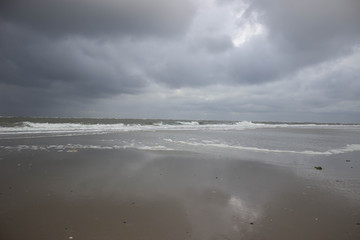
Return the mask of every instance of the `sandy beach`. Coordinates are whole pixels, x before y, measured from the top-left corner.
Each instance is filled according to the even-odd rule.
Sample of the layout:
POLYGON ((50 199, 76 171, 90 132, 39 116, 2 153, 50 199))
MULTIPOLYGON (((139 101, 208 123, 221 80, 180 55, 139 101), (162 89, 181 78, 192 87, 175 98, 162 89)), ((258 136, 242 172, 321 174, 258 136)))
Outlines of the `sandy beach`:
POLYGON ((359 178, 352 178, 352 183, 344 172, 359 169, 359 156, 355 154, 350 163, 342 160, 341 165, 347 166, 347 170, 339 168, 339 175, 329 159, 326 168, 321 171, 314 169, 312 165, 304 166, 308 172, 302 176, 288 166, 282 166, 240 157, 226 157, 182 151, 161 151, 76 149, 72 151, 18 151, 2 152, 0 163, 0 238, 5 240, 38 239, 155 239, 262 239, 360 239, 360 206, 357 196, 359 188, 359 178), (345 183, 347 178, 355 192, 355 197, 349 197, 343 192, 334 188, 335 184, 345 183), (324 173, 331 168, 330 174, 324 178, 317 176, 324 173))

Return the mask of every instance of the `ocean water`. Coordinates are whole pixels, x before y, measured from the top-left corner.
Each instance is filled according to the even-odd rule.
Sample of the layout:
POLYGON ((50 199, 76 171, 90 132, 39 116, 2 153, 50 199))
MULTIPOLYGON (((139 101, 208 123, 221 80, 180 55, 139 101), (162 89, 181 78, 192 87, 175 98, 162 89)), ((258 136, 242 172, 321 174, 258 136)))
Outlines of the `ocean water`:
POLYGON ((0 151, 22 151, 26 150, 67 151, 91 149, 131 149, 165 151, 188 151, 204 153, 243 155, 254 153, 271 154, 287 154, 301 156, 325 156, 336 155, 351 152, 360 152, 360 125, 354 124, 290 123, 237 121, 212 121, 178 120, 144 119, 101 119, 79 118, 28 118, 0 117, 0 151))

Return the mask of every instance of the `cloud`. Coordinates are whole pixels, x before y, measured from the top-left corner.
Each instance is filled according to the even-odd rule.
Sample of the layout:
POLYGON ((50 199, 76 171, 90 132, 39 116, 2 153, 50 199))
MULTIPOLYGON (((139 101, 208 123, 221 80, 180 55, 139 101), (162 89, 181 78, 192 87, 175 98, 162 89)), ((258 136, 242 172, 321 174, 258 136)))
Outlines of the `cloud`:
POLYGON ((312 1, 308 0, 300 1, 295 0, 285 1, 276 0, 264 1, 256 0, 254 1, 248 1, 249 5, 244 16, 249 17, 254 12, 258 13, 261 23, 265 25, 268 30, 270 40, 280 45, 287 51, 296 53, 301 52, 305 55, 310 56, 306 60, 310 58, 316 58, 317 54, 323 57, 331 57, 330 55, 336 55, 342 53, 353 45, 359 43, 360 34, 358 28, 358 23, 360 20, 359 9, 360 11, 360 2, 356 0, 316 0, 312 1))
POLYGON ((285 1, 272 0, 268 1, 246 1, 247 5, 244 12, 238 20, 237 24, 240 29, 244 28, 249 22, 253 24, 256 20, 258 24, 262 24, 266 30, 266 33, 240 46, 230 63, 232 64, 231 71, 236 81, 248 83, 257 83, 278 80, 290 74, 294 74, 298 71, 309 66, 350 54, 353 50, 353 47, 360 43, 360 32, 358 29, 360 2, 352 0, 339 1, 335 0, 327 1, 323 0, 307 1, 285 1))
MULTIPOLYGON (((199 88, 185 87, 174 89, 169 89, 162 85, 150 86, 140 98, 130 95, 120 97, 116 104, 122 99, 120 106, 128 115, 139 117, 134 106, 141 106, 142 112, 147 112, 148 116, 155 117, 165 117, 199 119, 209 118, 214 119, 230 119, 235 120, 239 119, 256 120, 291 121, 358 122, 360 118, 359 94, 357 90, 360 86, 358 79, 360 75, 360 69, 357 65, 360 55, 359 49, 355 49, 353 54, 337 60, 333 60, 309 67, 286 79, 260 84, 234 85, 226 84, 217 84, 199 88)), ((109 101, 105 105, 111 105, 109 101)))
POLYGON ((58 91, 63 88, 64 94, 70 94, 87 96, 93 98, 108 94, 131 93, 136 93, 138 88, 146 84, 145 80, 119 59, 114 62, 97 42, 89 41, 82 39, 77 39, 58 41, 45 39, 31 33, 19 31, 8 26, 9 29, 4 30, 7 34, 1 37, 4 48, 0 59, 1 65, 0 70, 3 82, 8 84, 51 89, 58 91), (97 55, 97 50, 102 51, 103 57, 97 55), (14 45, 14 38, 16 42, 14 45))
POLYGON ((0 103, 1 114, 92 116, 151 117, 253 119, 277 119, 316 118, 320 115, 337 119, 336 113, 342 113, 352 119, 359 118, 358 103, 359 95, 356 90, 360 87, 356 82, 360 76, 359 61, 360 32, 358 28, 360 1, 354 0, 256 1, 215 0, 179 1, 107 0, 103 1, 67 0, 63 1, 47 0, 16 0, 0 2, 0 10, 2 25, 0 29, 0 82, 1 86, 0 103))
POLYGON ((185 31, 191 20, 195 12, 195 7, 190 1, 176 0, 171 1, 161 0, 153 0, 149 1, 139 0, 104 0, 100 1, 94 0, 64 0, 60 1, 56 0, 10 0, 1 2, 0 7, 1 18, 5 21, 20 25, 50 36, 62 36, 72 34, 90 36, 121 34, 140 35, 168 35, 177 34, 185 31))
POLYGON ((201 39, 200 46, 198 47, 202 47, 206 49, 209 53, 221 53, 225 51, 229 50, 233 48, 233 43, 231 40, 230 36, 226 35, 221 35, 217 36, 212 36, 201 39))
POLYGON ((10 89, 22 92, 24 88, 29 88, 28 94, 21 95, 29 104, 41 96, 31 97, 30 93, 34 93, 39 90, 45 103, 54 104, 60 101, 45 101, 49 96, 60 99, 65 98, 83 101, 102 98, 120 94, 135 94, 140 92, 143 87, 147 85, 148 78, 143 74, 141 55, 148 53, 136 51, 136 42, 158 37, 162 38, 178 36, 184 32, 191 22, 195 11, 195 6, 189 1, 170 1, 156 0, 152 1, 128 0, 121 1, 109 0, 101 1, 67 0, 63 1, 47 0, 34 0, 28 1, 17 0, 13 1, 2 1, 0 7, 2 25, 0 38, 1 42, 0 71, 1 81, 8 86, 18 86, 10 89))

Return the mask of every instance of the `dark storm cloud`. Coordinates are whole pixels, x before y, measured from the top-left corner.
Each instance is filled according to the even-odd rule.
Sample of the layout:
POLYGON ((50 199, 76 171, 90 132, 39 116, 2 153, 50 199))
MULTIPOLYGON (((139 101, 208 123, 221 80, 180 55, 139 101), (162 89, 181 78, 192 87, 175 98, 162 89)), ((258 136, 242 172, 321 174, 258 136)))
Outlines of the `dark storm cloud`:
POLYGON ((3 85, 1 97, 2 113, 17 114, 32 112, 38 114, 50 113, 52 108, 57 108, 60 113, 71 110, 67 101, 73 101, 73 107, 86 103, 120 94, 138 94, 147 84, 146 76, 141 76, 141 69, 124 57, 111 57, 112 52, 117 52, 117 48, 107 49, 106 44, 116 42, 121 44, 121 38, 134 38, 141 39, 149 37, 172 37, 183 33, 189 25, 195 12, 194 6, 188 1, 173 1, 155 0, 151 1, 133 0, 107 0, 103 1, 87 0, 67 0, 63 1, 51 0, 14 0, 0 2, 0 18, 2 23, 0 38, 0 81, 3 85))
POLYGON ((167 35, 176 34, 185 30, 190 22, 195 10, 193 5, 189 1, 175 0, 171 1, 163 0, 154 0, 150 1, 136 0, 104 0, 100 1, 94 0, 9 0, 0 2, 0 13, 3 20, 24 26, 50 36, 60 36, 71 34, 91 36, 120 34, 151 35, 167 35))
POLYGON ((131 71, 127 63, 119 61, 113 61, 105 56, 99 57, 96 52, 96 46, 83 39, 63 41, 50 40, 25 29, 8 25, 2 25, 0 40, 1 44, 0 67, 0 82, 1 86, 0 103, 1 114, 14 115, 39 115, 44 116, 48 115, 55 116, 63 115, 72 116, 79 116, 98 99, 107 98, 120 94, 133 94, 140 93, 147 83, 143 77, 131 71))
POLYGON ((91 98, 95 98, 113 94, 138 92, 138 88, 144 86, 145 82, 142 78, 138 77, 130 72, 122 66, 121 62, 113 62, 108 59, 91 56, 91 47, 86 45, 86 41, 52 41, 40 37, 31 33, 12 28, 12 26, 4 26, 4 30, 5 34, 1 36, 2 47, 4 46, 0 60, 0 70, 2 82, 13 85, 46 88, 50 91, 58 91, 62 89, 65 96, 73 94, 77 96, 82 96, 91 98))

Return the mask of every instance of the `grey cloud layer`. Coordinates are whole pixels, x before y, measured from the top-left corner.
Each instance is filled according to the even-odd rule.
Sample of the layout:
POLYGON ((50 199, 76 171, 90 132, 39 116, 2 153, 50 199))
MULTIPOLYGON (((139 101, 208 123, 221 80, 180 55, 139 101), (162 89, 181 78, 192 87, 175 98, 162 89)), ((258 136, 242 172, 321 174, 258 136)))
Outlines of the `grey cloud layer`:
POLYGON ((121 45, 121 38, 134 38, 138 39, 152 37, 173 37, 183 33, 189 25, 195 12, 193 4, 188 1, 169 1, 157 0, 153 1, 127 0, 123 1, 107 0, 103 1, 67 0, 63 1, 49 0, 14 0, 0 2, 0 9, 2 25, 0 37, 1 45, 0 65, 1 89, 7 93, 1 95, 2 112, 9 114, 23 114, 24 110, 30 108, 37 114, 44 114, 54 107, 61 108, 68 105, 64 99, 72 99, 76 102, 86 102, 119 94, 132 94, 139 93, 143 87, 147 85, 146 79, 136 70, 137 66, 130 61, 131 56, 128 58, 121 53, 114 60, 113 52, 120 53, 116 48, 109 49, 106 44, 110 42, 121 45))
POLYGON ((148 1, 136 0, 103 0, 101 1, 93 0, 12 0, 10 1, 3 1, 0 5, 0 12, 3 20, 25 26, 45 34, 59 36, 70 34, 91 36, 119 34, 152 35, 162 35, 175 34, 184 31, 190 22, 195 10, 193 5, 189 1, 173 0, 175 1, 157 0, 148 1))
POLYGON ((270 38, 282 44, 285 42, 288 44, 283 47, 288 47, 289 50, 310 52, 315 51, 317 52, 326 50, 327 53, 331 48, 335 48, 331 53, 342 50, 344 46, 348 46, 354 44, 359 43, 359 28, 358 24, 360 20, 360 2, 357 0, 325 0, 303 1, 290 0, 288 1, 274 0, 268 1, 254 0, 244 15, 251 15, 252 10, 260 13, 262 22, 269 28, 270 38))
MULTIPOLYGON (((334 104, 334 100, 354 103, 360 96, 354 91, 358 86, 359 68, 346 66, 321 77, 321 81, 309 73, 300 75, 308 68, 315 69, 321 64, 357 54, 360 41, 360 0, 321 0, 285 1, 275 0, 259 1, 213 0, 219 4, 209 11, 193 1, 139 0, 107 0, 103 1, 87 0, 14 0, 0 2, 0 19, 2 23, 0 30, 0 88, 7 93, 0 94, 0 114, 26 115, 47 115, 75 114, 79 109, 91 109, 98 101, 109 102, 113 99, 130 95, 142 97, 156 84, 169 90, 185 88, 204 89, 210 86, 218 85, 241 89, 248 86, 263 87, 263 94, 257 92, 240 102, 235 98, 219 101, 200 101, 195 106, 216 112, 247 111, 268 112, 280 110, 291 111, 280 103, 292 97, 287 95, 283 99, 271 95, 276 91, 267 84, 280 82, 285 91, 295 91, 299 87, 298 82, 308 83, 307 90, 298 92, 298 100, 293 101, 299 108, 332 109, 329 105, 334 104), (265 32, 236 47, 233 42, 233 32, 227 28, 227 24, 234 24, 241 30, 247 24, 256 22, 262 24, 265 32), (240 10, 245 3, 248 7, 236 23, 229 21, 229 11, 240 10), (311 91, 312 87, 322 89, 321 91, 311 91)), ((180 109, 185 109, 195 105, 177 99, 180 109)), ((165 112, 172 108, 163 106, 165 112)), ((114 108, 108 112, 122 111, 114 108)))
POLYGON ((253 1, 246 1, 250 4, 239 23, 240 26, 248 20, 252 20, 253 13, 255 12, 258 19, 266 28, 268 32, 268 39, 255 43, 251 43, 250 47, 245 49, 238 60, 247 62, 244 64, 239 64, 238 72, 239 78, 244 77, 246 81, 259 81, 268 79, 272 80, 302 68, 328 60, 333 59, 345 54, 349 54, 353 50, 352 47, 360 43, 360 33, 358 24, 360 21, 360 1, 354 0, 325 0, 303 1, 292 0, 286 1, 276 0, 266 1, 257 0, 253 1), (250 67, 252 71, 244 76, 240 75, 244 72, 244 68, 250 67), (241 58, 244 54, 250 58, 249 60, 241 58), (255 68, 261 73, 256 74, 255 68))

